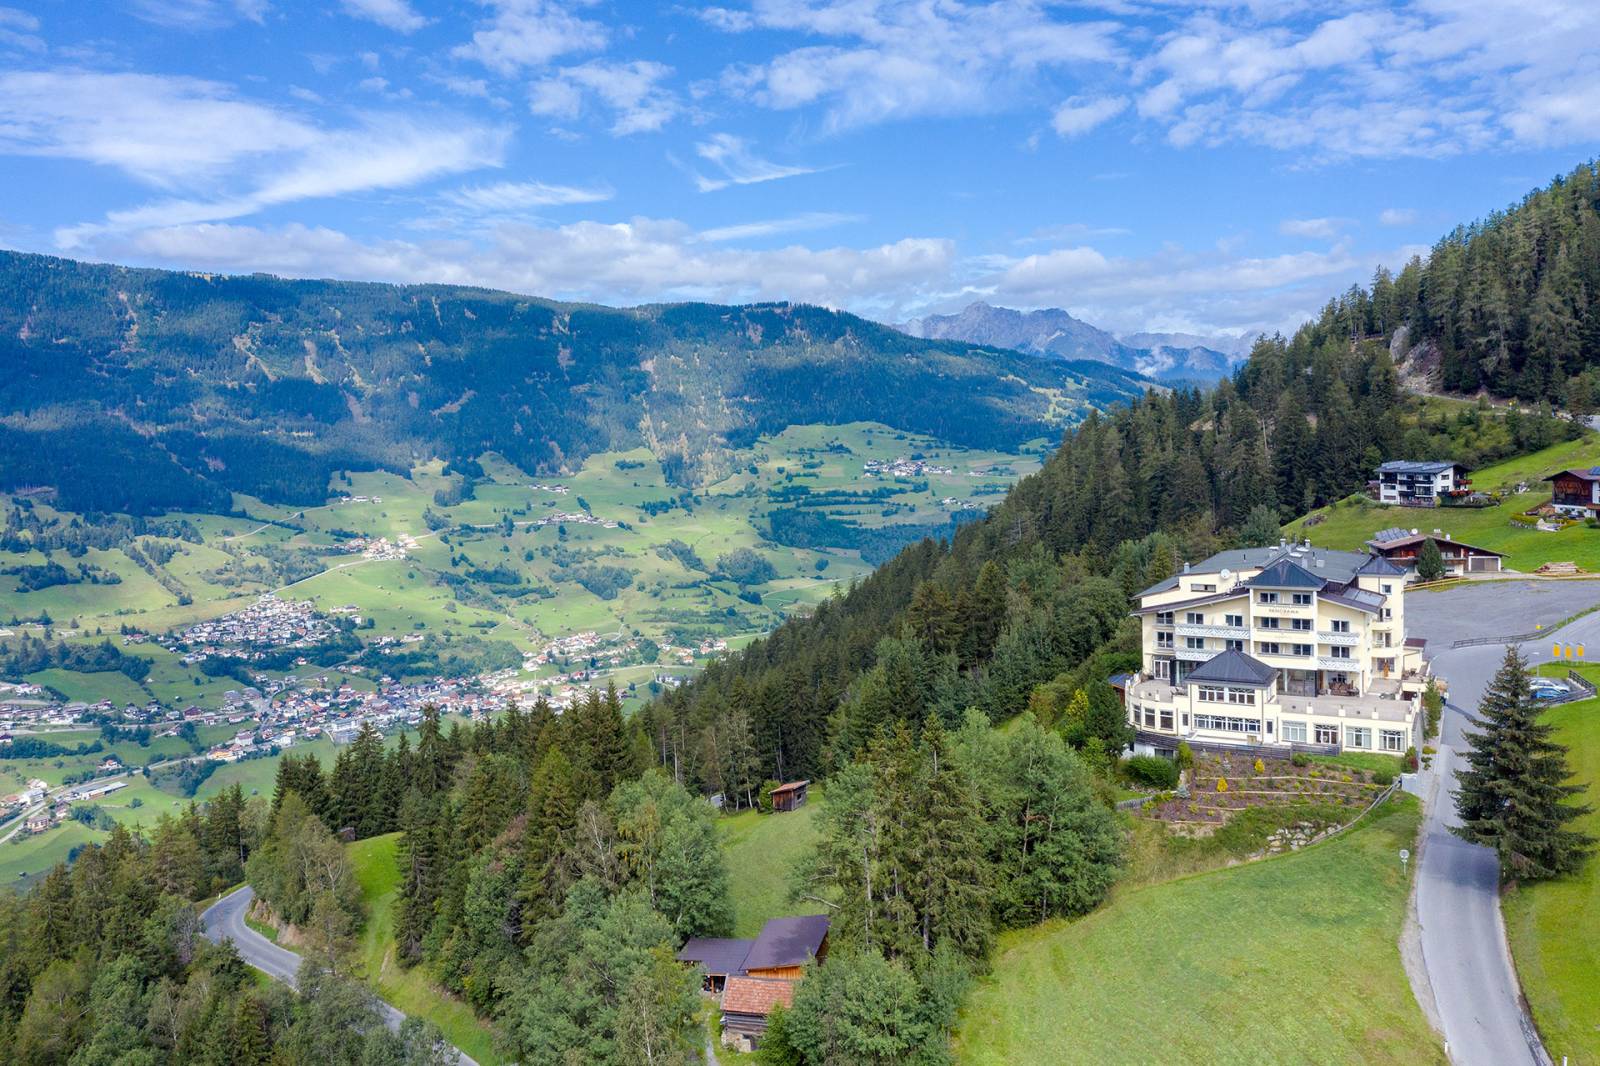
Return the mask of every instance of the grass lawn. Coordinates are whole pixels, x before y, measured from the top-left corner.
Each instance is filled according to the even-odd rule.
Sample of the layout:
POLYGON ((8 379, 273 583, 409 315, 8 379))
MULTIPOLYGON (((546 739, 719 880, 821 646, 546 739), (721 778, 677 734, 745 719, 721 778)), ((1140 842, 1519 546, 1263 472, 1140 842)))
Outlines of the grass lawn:
MULTIPOLYGON (((1600 910, 1600 858, 1592 857, 1577 876, 1516 888, 1502 899, 1509 941, 1520 979, 1536 1023, 1554 1060, 1569 1057, 1573 1063, 1600 1062, 1600 944, 1593 935, 1577 931, 1594 929, 1600 910)), ((1600 802, 1600 699, 1553 707, 1545 717, 1557 727, 1556 739, 1567 747, 1575 781, 1588 785, 1588 803, 1600 802)), ((1592 813, 1578 823, 1587 833, 1600 836, 1600 814, 1592 813)), ((1539 673, 1565 676, 1566 664, 1545 664, 1539 673)), ((1586 665, 1578 668, 1592 681, 1600 677, 1600 668, 1586 665)))
POLYGON ((399 872, 395 862, 399 834, 390 834, 359 841, 346 849, 360 885, 367 915, 359 946, 367 982, 387 1001, 407 1014, 422 1017, 438 1025, 449 1041, 484 1066, 494 1066, 505 1061, 495 1050, 493 1028, 478 1019, 469 1008, 433 983, 421 968, 403 969, 394 960, 393 915, 399 884, 399 872))
POLYGON ((816 905, 791 904, 788 899, 793 867, 815 840, 815 806, 821 799, 821 790, 812 785, 807 805, 795 812, 768 814, 746 811, 719 819, 730 880, 735 919, 734 936, 750 938, 758 935, 766 919, 816 912, 816 905))
POLYGON ((1400 756, 1378 753, 1347 752, 1335 755, 1309 755, 1312 761, 1356 770, 1386 772, 1397 775, 1402 772, 1403 762, 1400 756))
POLYGON ((1397 946, 1409 884, 1395 853, 1413 844, 1420 819, 1420 805, 1410 796, 1397 796, 1354 830, 1297 853, 1166 882, 1119 890, 1108 904, 1082 920, 1053 922, 1002 936, 991 975, 981 980, 964 1008, 957 1039, 958 1059, 970 1066, 1125 1062, 1374 1063, 1444 1063, 1443 1051, 1412 997, 1397 946))
POLYGON ((1560 469, 1594 464, 1597 447, 1593 437, 1587 434, 1582 440, 1563 443, 1472 472, 1471 478, 1475 489, 1488 490, 1528 482, 1533 490, 1509 497, 1500 506, 1480 509, 1454 508, 1420 509, 1377 505, 1355 495, 1288 524, 1285 531, 1305 534, 1319 547, 1346 550, 1364 550, 1364 542, 1383 529, 1397 526, 1428 531, 1436 528, 1462 542, 1502 552, 1506 569, 1528 572, 1549 561, 1574 561, 1584 570, 1600 572, 1600 532, 1581 523, 1557 532, 1543 532, 1511 525, 1511 516, 1548 501, 1550 494, 1539 480, 1560 469))

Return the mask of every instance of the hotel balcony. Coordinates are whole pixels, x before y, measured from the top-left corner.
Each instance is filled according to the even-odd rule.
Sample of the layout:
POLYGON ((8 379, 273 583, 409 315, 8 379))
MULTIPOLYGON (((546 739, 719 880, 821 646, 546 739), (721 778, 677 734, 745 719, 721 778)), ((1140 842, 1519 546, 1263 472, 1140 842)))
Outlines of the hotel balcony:
POLYGON ((1195 649, 1181 647, 1174 649, 1175 658, 1183 661, 1196 662, 1205 662, 1221 653, 1221 649, 1210 648, 1202 649, 1195 649))
POLYGON ((1347 646, 1357 646, 1360 642, 1360 633, 1350 633, 1318 631, 1316 635, 1317 642, 1321 644, 1347 646))
POLYGON ((1320 669, 1347 672, 1358 672, 1360 668, 1360 660, 1353 658, 1341 658, 1318 656, 1317 662, 1320 669))
POLYGON ((1175 627, 1175 635, 1179 637, 1204 637, 1228 639, 1249 639, 1249 631, 1247 627, 1237 626, 1202 624, 1178 623, 1175 627))

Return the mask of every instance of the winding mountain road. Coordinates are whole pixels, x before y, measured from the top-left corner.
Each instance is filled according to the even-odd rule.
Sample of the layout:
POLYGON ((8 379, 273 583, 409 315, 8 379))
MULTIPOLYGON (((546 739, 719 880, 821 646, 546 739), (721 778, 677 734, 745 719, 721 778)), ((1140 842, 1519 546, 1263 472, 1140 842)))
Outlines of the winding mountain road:
MULTIPOLYGON (((1564 583, 1559 592, 1530 583, 1495 582, 1414 596, 1417 610, 1408 602, 1408 629, 1441 648, 1429 658, 1434 673, 1448 680, 1449 692, 1435 764, 1439 782, 1429 802, 1417 878, 1417 906, 1423 957, 1452 1061, 1459 1066, 1547 1066, 1551 1061, 1524 1006, 1509 951, 1499 901, 1498 863, 1491 849, 1463 841, 1449 831, 1459 823, 1452 795, 1478 703, 1504 656, 1505 643, 1450 649, 1451 640, 1481 636, 1485 630, 1524 634, 1540 623, 1551 625, 1571 612, 1572 600, 1600 602, 1600 583, 1564 583)), ((1518 648, 1531 665, 1551 660, 1554 641, 1600 650, 1600 613, 1582 617, 1518 648)))
MULTIPOLYGON (((205 910, 200 917, 204 935, 215 943, 230 939, 246 963, 292 988, 296 987, 296 976, 301 964, 300 956, 272 942, 248 926, 244 918, 255 898, 252 887, 246 885, 224 896, 205 910)), ((380 999, 379 1004, 387 1026, 397 1032, 407 1015, 380 999)), ((474 1060, 456 1048, 461 1066, 479 1066, 474 1060)))

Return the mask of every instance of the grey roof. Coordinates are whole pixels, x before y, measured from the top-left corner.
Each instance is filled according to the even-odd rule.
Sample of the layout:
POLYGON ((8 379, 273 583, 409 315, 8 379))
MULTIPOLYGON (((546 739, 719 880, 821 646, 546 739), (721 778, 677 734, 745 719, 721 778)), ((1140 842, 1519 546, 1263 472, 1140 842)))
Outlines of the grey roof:
POLYGON ((747 939, 709 938, 691 938, 675 956, 680 961, 700 964, 707 973, 725 976, 743 974, 745 960, 756 941, 747 939))
POLYGON ((1574 468, 1563 470, 1541 479, 1545 481, 1551 481, 1560 476, 1569 475, 1578 477, 1588 481, 1600 480, 1600 466, 1595 466, 1588 468, 1574 468))
MULTIPOLYGON (((1228 570, 1235 573, 1250 569, 1265 569, 1280 558, 1288 558, 1324 582, 1347 584, 1354 579, 1359 568, 1368 561, 1369 553, 1343 551, 1299 545, 1276 544, 1265 547, 1225 550, 1191 566, 1185 574, 1208 574, 1228 570)), ((1181 574, 1159 582, 1137 594, 1137 598, 1176 589, 1181 574)))
POLYGON ((823 915, 806 916, 769 919, 744 960, 744 970, 763 969, 803 965, 814 958, 829 930, 829 918, 823 915))
POLYGON ((1175 601, 1134 609, 1131 613, 1135 615, 1185 610, 1190 608, 1239 598, 1248 592, 1241 585, 1237 585, 1232 590, 1225 592, 1205 594, 1195 598, 1181 601, 1175 601))
POLYGON ((1406 572, 1380 555, 1374 555, 1356 571, 1358 576, 1403 576, 1406 572))
POLYGON ((1253 588, 1296 588, 1321 589, 1326 580, 1313 574, 1291 558, 1285 557, 1277 560, 1245 583, 1253 588))
POLYGON ((1358 589, 1350 589, 1340 592, 1324 592, 1321 597, 1323 601, 1349 607, 1373 614, 1378 614, 1385 599, 1380 594, 1358 589))
POLYGON ((1381 464, 1377 469, 1379 473, 1413 473, 1418 474, 1437 473, 1463 465, 1453 461, 1414 461, 1392 460, 1381 464))
POLYGON ((1263 687, 1270 684, 1277 672, 1274 668, 1242 651, 1228 650, 1213 657, 1183 677, 1185 682, 1216 683, 1263 687))

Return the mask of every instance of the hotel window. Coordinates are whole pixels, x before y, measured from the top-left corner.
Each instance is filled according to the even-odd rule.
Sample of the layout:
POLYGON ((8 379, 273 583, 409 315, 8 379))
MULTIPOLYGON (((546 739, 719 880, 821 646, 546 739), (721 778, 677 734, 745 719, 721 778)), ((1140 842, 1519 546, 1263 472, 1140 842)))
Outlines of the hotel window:
POLYGON ((1307 733, 1306 723, 1302 722, 1284 721, 1281 735, 1283 740, 1291 743, 1296 742, 1302 743, 1306 741, 1307 733))
POLYGON ((1205 642, 1204 638, 1198 637, 1185 637, 1185 648, 1192 650, 1205 650, 1205 642))
POLYGON ((1196 592, 1216 592, 1216 585, 1209 583, 1197 583, 1192 584, 1192 590, 1196 592))
POLYGON ((1156 612, 1155 617, 1156 624, 1169 626, 1173 624, 1174 618, 1174 612, 1168 611, 1163 612, 1156 612))
POLYGON ((1380 730, 1380 745, 1382 750, 1399 753, 1404 751, 1405 745, 1405 735, 1402 731, 1390 730, 1380 730))
POLYGON ((1280 619, 1275 618, 1267 618, 1257 619, 1258 628, 1276 630, 1281 628, 1280 619))
POLYGON ((1204 624, 1205 619, 1203 613, 1199 612, 1188 612, 1186 615, 1186 624, 1197 625, 1204 624))
POLYGON ((1160 723, 1159 728, 1164 731, 1172 731, 1174 728, 1174 712, 1169 709, 1162 709, 1160 712, 1160 723))
POLYGON ((1392 593, 1393 584, 1387 583, 1381 583, 1381 592, 1386 596, 1392 593))
POLYGON ((1154 663, 1154 676, 1159 679, 1169 679, 1171 670, 1171 661, 1166 659, 1156 659, 1154 663))
POLYGON ((1261 730, 1261 720, 1228 716, 1197 714, 1195 718, 1196 729, 1224 732, 1260 734, 1261 730))
POLYGON ((1255 705, 1253 690, 1229 687, 1227 691, 1227 702, 1239 705, 1255 705))
POLYGON ((1226 650, 1245 651, 1245 641, 1241 639, 1229 639, 1224 642, 1226 650))
POLYGON ((1280 654, 1280 645, 1276 642, 1258 642, 1258 649, 1260 654, 1276 655, 1280 654))
POLYGON ((1371 747, 1371 730, 1366 727, 1346 727, 1346 747, 1366 749, 1371 747))
POLYGON ((1351 632, 1351 623, 1347 620, 1334 620, 1330 622, 1332 632, 1339 633, 1347 633, 1351 632))
POLYGON ((1173 633, 1157 632, 1156 635, 1155 644, 1158 649, 1170 649, 1174 646, 1173 641, 1173 633))
POLYGON ((1197 688, 1197 699, 1202 702, 1214 702, 1219 703, 1224 701, 1225 697, 1223 689, 1219 687, 1207 686, 1202 685, 1197 688))
POLYGON ((1146 706, 1143 710, 1143 722, 1144 726, 1152 728, 1155 726, 1156 718, 1156 713, 1154 708, 1146 706))
POLYGON ((1390 621, 1393 617, 1392 608, 1384 607, 1380 609, 1380 621, 1390 621))
POLYGON ((1315 743, 1328 745, 1337 744, 1338 740, 1338 727, 1333 725, 1325 725, 1319 724, 1314 727, 1315 743))
POLYGON ((1291 620, 1291 629, 1299 631, 1310 631, 1313 626, 1313 619, 1296 618, 1291 620))
POLYGON ((1302 606, 1310 605, 1313 601, 1313 597, 1311 593, 1292 593, 1292 604, 1302 606))
POLYGON ((1276 604, 1279 602, 1278 593, 1274 591, 1262 591, 1258 593, 1258 602, 1264 604, 1276 604))
POLYGON ((1352 659, 1351 649, 1347 646, 1334 646, 1330 648, 1329 657, 1339 659, 1352 659))
POLYGON ((1225 625, 1233 627, 1243 627, 1245 623, 1243 615, 1235 614, 1227 614, 1225 617, 1225 625))
POLYGON ((1292 654, 1296 656, 1308 657, 1314 654, 1313 646, 1308 644, 1292 644, 1292 654))

